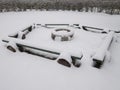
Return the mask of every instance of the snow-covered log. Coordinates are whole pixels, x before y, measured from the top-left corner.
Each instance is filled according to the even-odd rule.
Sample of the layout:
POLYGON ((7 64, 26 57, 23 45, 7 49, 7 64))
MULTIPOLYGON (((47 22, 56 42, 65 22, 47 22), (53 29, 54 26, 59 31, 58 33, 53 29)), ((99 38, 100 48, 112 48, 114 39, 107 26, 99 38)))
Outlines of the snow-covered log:
POLYGON ((58 55, 51 53, 40 50, 31 48, 29 47, 22 47, 25 53, 26 52, 29 54, 40 56, 51 60, 56 60, 58 56, 58 55))
MULTIPOLYGON (((76 67, 80 67, 81 63, 80 64, 80 60, 73 58, 70 53, 66 52, 62 52, 57 59, 57 61, 58 63, 68 67, 71 67, 71 63, 72 64, 76 67)), ((80 55, 81 55, 81 54, 80 53, 80 55)), ((82 59, 82 56, 81 57, 82 59)))
POLYGON ((20 31, 18 32, 16 32, 12 34, 8 35, 8 37, 18 38, 21 39, 25 39, 25 35, 29 32, 27 31, 23 31, 25 32, 20 31))
POLYGON ((103 29, 102 33, 109 33, 110 31, 110 29, 108 28, 104 28, 106 29, 103 29))
POLYGON ((11 51, 14 52, 16 52, 18 48, 17 47, 15 42, 11 41, 10 41, 6 44, 6 48, 11 51))
POLYGON ((35 30, 36 24, 32 24, 34 25, 31 25, 23 30, 18 32, 18 38, 23 39, 25 39, 27 34, 33 30, 34 28, 35 30))
POLYGON ((58 63, 68 67, 71 67, 72 59, 70 54, 65 52, 62 52, 58 58, 57 57, 57 61, 58 63))
POLYGON ((55 27, 53 28, 58 27, 68 27, 70 25, 68 24, 45 24, 45 27, 55 27))
POLYGON ((103 28, 105 29, 93 27, 86 26, 82 26, 83 30, 84 30, 96 33, 109 33, 111 31, 117 32, 113 30, 111 30, 108 28, 103 28))
POLYGON ((18 32, 14 32, 16 33, 9 34, 8 37, 10 37, 17 38, 18 36, 18 32))
POLYGON ((114 32, 109 32, 105 39, 104 39, 102 44, 98 49, 95 54, 92 58, 93 58, 93 66, 99 68, 100 68, 104 61, 108 51, 112 42, 113 38, 113 36, 114 32))
POLYGON ((81 29, 81 28, 79 24, 72 24, 74 25, 70 25, 70 27, 77 28, 77 29, 81 29))
POLYGON ((89 31, 97 33, 102 33, 103 31, 103 29, 99 28, 86 26, 82 26, 83 30, 89 31))
MULTIPOLYGON (((72 59, 72 64, 76 67, 80 67, 81 66, 81 62, 77 59, 75 59, 71 57, 72 59)), ((82 56, 81 59, 83 56, 82 54, 82 56)))
POLYGON ((31 31, 35 28, 35 24, 26 26, 22 29, 21 30, 22 32, 27 31, 25 30, 31 31))
POLYGON ((26 37, 24 33, 25 32, 20 32, 22 31, 18 32, 18 37, 17 38, 21 39, 25 39, 26 37))

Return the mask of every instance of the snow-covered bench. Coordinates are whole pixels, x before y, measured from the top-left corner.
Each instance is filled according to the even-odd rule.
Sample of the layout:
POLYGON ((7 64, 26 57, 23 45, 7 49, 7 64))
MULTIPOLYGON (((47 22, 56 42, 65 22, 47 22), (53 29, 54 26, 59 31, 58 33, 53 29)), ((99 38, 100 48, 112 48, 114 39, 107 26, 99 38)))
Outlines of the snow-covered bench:
POLYGON ((21 52, 27 52, 27 53, 39 56, 50 59, 51 60, 56 60, 57 58, 58 62, 59 63, 66 66, 71 67, 71 63, 72 64, 77 67, 81 66, 80 65, 79 59, 80 61, 83 56, 82 52, 78 54, 72 53, 68 53, 71 59, 69 61, 69 59, 64 57, 63 53, 59 50, 55 50, 55 49, 42 46, 38 45, 40 46, 35 45, 32 43, 26 42, 23 40, 18 39, 9 37, 2 40, 2 41, 6 43, 7 44, 7 48, 12 51, 15 52, 17 51, 17 47, 21 52), (64 61, 62 60, 60 59, 64 59, 64 61), (67 61, 67 65, 65 64, 67 61), (62 53, 62 57, 61 55, 62 53))
POLYGON ((36 24, 37 26, 41 26, 47 28, 59 28, 63 27, 64 28, 68 27, 72 27, 80 29, 82 28, 78 25, 80 24, 36 24))
POLYGON ((93 66, 99 68, 100 68, 104 61, 107 56, 108 52, 110 55, 109 49, 111 45, 113 38, 113 36, 114 32, 110 31, 112 32, 109 32, 105 39, 104 39, 102 44, 98 49, 95 54, 92 58, 93 58, 93 66))
POLYGON ((83 30, 84 30, 96 33, 109 33, 111 31, 113 30, 106 29, 108 28, 104 29, 94 27, 86 26, 82 26, 83 30))
POLYGON ((32 31, 35 27, 35 25, 30 25, 28 26, 27 26, 23 29, 22 30, 9 35, 7 36, 15 38, 25 39, 27 34, 32 31))

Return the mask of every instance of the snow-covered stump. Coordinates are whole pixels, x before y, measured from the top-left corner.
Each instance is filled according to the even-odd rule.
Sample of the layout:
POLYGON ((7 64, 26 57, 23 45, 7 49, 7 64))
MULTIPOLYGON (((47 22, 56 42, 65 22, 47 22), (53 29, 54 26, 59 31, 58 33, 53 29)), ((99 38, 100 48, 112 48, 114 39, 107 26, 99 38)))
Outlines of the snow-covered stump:
POLYGON ((102 33, 109 33, 110 31, 110 29, 108 28, 104 28, 106 29, 103 29, 102 33))
POLYGON ((19 45, 16 46, 18 46, 18 50, 21 52, 24 52, 25 50, 23 46, 19 45))
POLYGON ((10 41, 6 44, 6 48, 11 51, 14 52, 18 51, 17 50, 17 47, 15 42, 11 41, 10 41))
POLYGON ((18 31, 18 38, 21 39, 25 39, 26 37, 25 33, 20 31, 19 33, 18 31))
MULTIPOLYGON (((81 65, 81 64, 80 60, 76 59, 72 57, 71 56, 72 60, 72 64, 76 67, 80 67, 81 65)), ((81 58, 82 58, 82 57, 81 56, 81 58)))
MULTIPOLYGON (((71 67, 72 63, 75 67, 80 67, 81 65, 80 61, 81 60, 77 59, 69 53, 65 52, 61 52, 63 53, 60 53, 59 58, 58 56, 57 61, 58 63, 68 67, 71 67)), ((80 59, 83 57, 82 52, 80 55, 80 59)))
POLYGON ((57 61, 58 63, 68 67, 72 67, 71 66, 72 59, 70 54, 65 52, 62 52, 58 58, 57 57, 57 61))
POLYGON ((72 24, 74 25, 70 25, 70 27, 77 28, 77 29, 81 29, 81 28, 79 24, 72 24))
POLYGON ((102 44, 96 52, 94 56, 92 57, 93 59, 93 66, 97 68, 101 68, 101 67, 103 64, 105 59, 108 55, 106 54, 110 51, 108 51, 111 45, 113 38, 113 36, 114 32, 110 31, 112 32, 109 32, 102 44))

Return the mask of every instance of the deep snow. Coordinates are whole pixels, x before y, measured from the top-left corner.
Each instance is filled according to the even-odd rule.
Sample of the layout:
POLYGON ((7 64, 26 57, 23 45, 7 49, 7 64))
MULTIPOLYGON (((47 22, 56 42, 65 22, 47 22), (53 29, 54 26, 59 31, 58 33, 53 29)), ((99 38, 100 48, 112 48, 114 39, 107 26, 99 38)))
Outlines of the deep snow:
MULTIPOLYGON (((0 90, 22 90, 20 89, 27 90, 35 90, 33 89, 40 90, 81 90, 79 89, 86 90, 120 90, 120 84, 119 86, 120 80, 120 60, 119 62, 120 57, 119 52, 120 54, 120 39, 119 34, 115 35, 119 37, 115 37, 112 45, 110 50, 111 54, 111 60, 109 61, 105 61, 105 63, 101 69, 97 69, 92 67, 92 61, 90 58, 90 54, 92 50, 90 50, 83 48, 85 55, 81 61, 82 65, 80 68, 75 68, 73 65, 72 68, 68 68, 58 64, 56 61, 51 61, 47 59, 40 57, 18 52, 16 53, 11 52, 7 50, 4 46, 4 45, 0 40, 0 90)), ((21 30, 26 26, 30 24, 37 23, 45 24, 48 23, 58 23, 75 24, 77 23, 81 25, 85 25, 103 28, 108 28, 116 30, 119 30, 120 26, 120 16, 118 15, 111 15, 96 13, 85 13, 62 11, 56 12, 58 11, 44 11, 40 12, 36 11, 31 11, 33 12, 21 12, 17 13, 13 12, 5 13, 0 13, 0 38, 1 40, 8 35, 17 31, 21 30)), ((101 35, 89 32, 87 32, 85 36, 81 34, 84 37, 80 39, 86 43, 84 47, 89 47, 87 48, 92 49, 96 48, 99 44, 97 40, 97 39, 101 40, 102 39, 96 36, 101 36, 101 35), (91 42, 87 39, 91 39, 95 40, 95 42, 91 42)), ((78 36, 80 35, 77 32, 78 36)), ((81 32, 84 33, 85 31, 81 32)))

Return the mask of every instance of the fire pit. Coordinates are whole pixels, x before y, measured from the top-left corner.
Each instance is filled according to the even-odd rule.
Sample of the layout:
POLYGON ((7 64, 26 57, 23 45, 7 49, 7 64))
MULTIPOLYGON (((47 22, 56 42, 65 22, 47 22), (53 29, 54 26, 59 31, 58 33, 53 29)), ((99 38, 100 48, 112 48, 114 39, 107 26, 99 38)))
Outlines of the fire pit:
POLYGON ((74 36, 74 32, 72 30, 63 28, 58 28, 60 29, 56 29, 52 31, 51 36, 53 40, 65 41, 69 41, 72 40, 73 36, 74 36))

